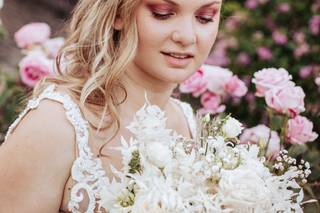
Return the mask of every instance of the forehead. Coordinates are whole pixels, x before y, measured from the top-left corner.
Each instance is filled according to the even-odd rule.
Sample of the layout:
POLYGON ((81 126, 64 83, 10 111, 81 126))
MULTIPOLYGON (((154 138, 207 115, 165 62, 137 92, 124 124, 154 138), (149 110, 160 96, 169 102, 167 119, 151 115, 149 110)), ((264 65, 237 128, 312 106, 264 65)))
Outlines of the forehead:
POLYGON ((206 6, 219 5, 221 4, 222 0, 142 0, 142 2, 149 3, 165 3, 170 4, 176 7, 191 7, 198 8, 206 6))

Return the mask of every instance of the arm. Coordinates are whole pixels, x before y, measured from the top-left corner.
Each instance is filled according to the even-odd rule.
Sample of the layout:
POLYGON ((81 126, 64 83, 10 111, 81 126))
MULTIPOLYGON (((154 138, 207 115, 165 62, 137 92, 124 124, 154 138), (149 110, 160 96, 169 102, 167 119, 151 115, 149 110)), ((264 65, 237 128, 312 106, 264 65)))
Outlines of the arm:
POLYGON ((29 213, 46 212, 58 212, 63 194, 64 186, 69 176, 72 164, 75 154, 75 136, 74 129, 67 119, 62 105, 56 102, 49 100, 43 100, 40 104, 37 109, 30 111, 24 118, 2 146, 0 146, 0 212, 20 213, 23 212, 29 213))

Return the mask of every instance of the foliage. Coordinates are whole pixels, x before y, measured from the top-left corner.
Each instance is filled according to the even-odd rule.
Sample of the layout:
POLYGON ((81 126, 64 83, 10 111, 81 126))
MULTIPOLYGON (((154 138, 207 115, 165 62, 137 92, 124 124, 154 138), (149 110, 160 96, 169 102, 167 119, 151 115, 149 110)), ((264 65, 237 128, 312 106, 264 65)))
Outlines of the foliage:
MULTIPOLYGON (((242 79, 246 80, 250 82, 254 72, 266 67, 282 67, 289 71, 297 85, 302 87, 306 95, 305 100, 306 111, 302 114, 310 119, 314 125, 314 131, 320 133, 320 105, 319 96, 320 90, 316 80, 320 75, 320 60, 319 56, 320 50, 320 0, 314 0, 297 1, 283 0, 226 0, 223 6, 223 19, 219 36, 208 62, 214 65, 222 66, 231 70, 242 79)), ((251 127, 261 123, 268 123, 268 115, 263 99, 254 97, 254 84, 250 84, 248 95, 239 101, 232 101, 227 106, 226 112, 232 112, 234 116, 251 127)), ((308 160, 311 164, 312 173, 309 178, 311 182, 310 187, 306 187, 307 194, 320 199, 319 187, 320 177, 320 137, 313 142, 302 145, 293 145, 289 151, 291 156, 308 160)), ((314 212, 316 207, 318 212, 320 209, 319 205, 308 204, 305 212, 314 212)), ((279 122, 273 122, 275 125, 279 122)))

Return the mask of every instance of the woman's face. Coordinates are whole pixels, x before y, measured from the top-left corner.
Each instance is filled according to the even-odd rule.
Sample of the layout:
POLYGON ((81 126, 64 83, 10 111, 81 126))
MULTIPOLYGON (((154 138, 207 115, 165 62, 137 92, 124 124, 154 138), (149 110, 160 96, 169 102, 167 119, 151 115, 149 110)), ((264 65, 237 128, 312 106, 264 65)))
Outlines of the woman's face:
POLYGON ((217 35, 220 17, 221 0, 141 0, 136 12, 138 35, 139 33, 139 43, 136 57, 129 68, 147 75, 152 78, 167 83, 179 83, 185 80, 199 68, 208 55, 217 35))

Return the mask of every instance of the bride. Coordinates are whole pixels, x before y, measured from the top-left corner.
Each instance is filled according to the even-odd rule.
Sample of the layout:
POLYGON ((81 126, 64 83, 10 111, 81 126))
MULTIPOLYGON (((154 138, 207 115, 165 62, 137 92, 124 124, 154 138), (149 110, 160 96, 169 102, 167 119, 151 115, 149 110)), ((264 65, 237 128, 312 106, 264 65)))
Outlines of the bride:
POLYGON ((118 146, 120 135, 127 139, 131 136, 126 127, 132 120, 135 113, 145 102, 145 93, 151 103, 157 105, 167 114, 167 127, 184 137, 190 138, 194 136, 195 126, 191 107, 187 104, 170 97, 178 84, 191 76, 204 61, 208 55, 217 35, 220 16, 221 0, 80 0, 74 11, 70 24, 68 37, 57 58, 57 67, 59 74, 54 78, 43 79, 34 90, 33 97, 18 118, 9 129, 4 143, 0 148, 0 212, 20 213, 55 212, 108 212, 100 208, 99 201, 102 186, 113 176, 109 165, 121 168, 121 154, 112 148, 118 146))

